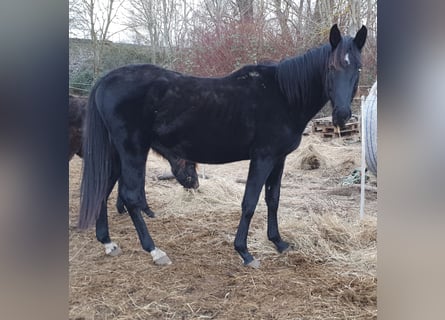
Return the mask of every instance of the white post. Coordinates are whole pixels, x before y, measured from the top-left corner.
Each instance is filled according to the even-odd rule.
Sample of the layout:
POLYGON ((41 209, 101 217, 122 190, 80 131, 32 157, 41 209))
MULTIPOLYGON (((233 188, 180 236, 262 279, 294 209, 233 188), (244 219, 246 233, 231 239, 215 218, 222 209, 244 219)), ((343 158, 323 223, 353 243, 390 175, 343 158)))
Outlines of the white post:
POLYGON ((361 95, 361 141, 362 145, 361 160, 361 188, 360 209, 360 219, 363 219, 364 215, 364 210, 365 190, 365 182, 366 178, 365 173, 366 162, 365 155, 365 147, 366 142, 365 129, 364 105, 365 97, 361 95))

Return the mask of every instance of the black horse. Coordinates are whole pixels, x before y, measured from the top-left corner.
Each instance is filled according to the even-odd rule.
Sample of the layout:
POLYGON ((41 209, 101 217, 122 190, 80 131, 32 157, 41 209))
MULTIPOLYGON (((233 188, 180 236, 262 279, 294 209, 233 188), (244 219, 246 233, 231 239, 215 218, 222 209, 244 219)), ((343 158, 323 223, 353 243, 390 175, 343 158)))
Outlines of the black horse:
MULTIPOLYGON (((88 98, 81 96, 70 95, 69 96, 69 161, 76 153, 79 157, 83 158, 82 148, 84 136, 84 125, 86 113, 88 98)), ((196 163, 184 160, 177 157, 172 152, 161 146, 153 146, 153 150, 168 160, 170 164, 172 172, 178 182, 187 189, 195 189, 199 187, 199 181, 196 169, 196 163)), ((127 211, 118 191, 116 206, 118 213, 124 213, 127 211)), ((153 212, 149 207, 147 203, 143 209, 143 210, 149 217, 155 217, 153 212)), ((120 189, 120 184, 118 186, 120 189)))
POLYGON ((249 252, 247 246, 248 229, 262 188, 265 184, 265 198, 268 209, 267 235, 281 253, 290 247, 279 235, 277 216, 281 180, 286 156, 298 147, 305 127, 310 119, 330 100, 333 107, 332 117, 334 125, 343 126, 351 115, 351 103, 357 89, 361 64, 361 50, 366 41, 367 30, 364 25, 353 38, 348 36, 342 37, 338 28, 335 24, 330 30, 329 43, 309 51, 302 55, 286 59, 276 64, 263 64, 246 66, 222 78, 207 78, 188 76, 152 65, 131 65, 113 70, 96 83, 90 96, 88 112, 88 134, 84 150, 85 160, 81 190, 80 228, 86 228, 96 223, 96 238, 104 244, 107 253, 112 254, 119 251, 118 246, 111 241, 108 230, 106 200, 116 181, 120 178, 122 188, 120 194, 128 209, 143 248, 151 254, 156 264, 171 264, 167 254, 156 247, 141 215, 145 200, 144 186, 146 157, 150 148, 156 145, 163 145, 179 157, 200 163, 219 164, 250 159, 249 171, 242 206, 242 213, 235 239, 234 246, 246 265, 258 268, 259 262, 249 252))

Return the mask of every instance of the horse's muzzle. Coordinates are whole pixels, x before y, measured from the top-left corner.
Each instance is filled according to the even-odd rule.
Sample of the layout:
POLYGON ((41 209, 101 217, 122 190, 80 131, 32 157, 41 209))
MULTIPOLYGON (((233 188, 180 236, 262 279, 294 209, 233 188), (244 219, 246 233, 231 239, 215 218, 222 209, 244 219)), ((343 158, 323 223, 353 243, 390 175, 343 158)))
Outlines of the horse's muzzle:
POLYGON ((189 175, 186 179, 186 182, 184 183, 184 187, 188 189, 197 189, 199 186, 199 182, 198 177, 194 178, 190 176, 189 175))
POLYGON ((334 126, 338 126, 341 128, 343 128, 348 120, 350 119, 352 114, 350 109, 348 108, 342 108, 338 107, 334 109, 332 116, 332 121, 334 126))

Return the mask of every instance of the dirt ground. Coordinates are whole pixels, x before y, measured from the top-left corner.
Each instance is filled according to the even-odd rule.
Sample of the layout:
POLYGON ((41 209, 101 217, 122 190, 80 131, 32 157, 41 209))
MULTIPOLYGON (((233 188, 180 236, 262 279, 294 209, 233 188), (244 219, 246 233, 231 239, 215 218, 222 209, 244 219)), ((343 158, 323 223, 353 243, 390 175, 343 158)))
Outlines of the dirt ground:
POLYGON ((282 184, 279 214, 280 231, 283 238, 293 244, 294 250, 279 255, 267 239, 266 224, 267 209, 262 194, 249 231, 248 245, 252 254, 262 262, 259 270, 243 266, 240 258, 233 248, 233 242, 239 220, 248 162, 241 162, 222 165, 200 165, 198 171, 208 179, 200 178, 200 188, 193 192, 185 190, 175 180, 157 180, 157 176, 170 171, 168 162, 151 153, 147 165, 146 192, 149 205, 157 216, 154 220, 144 216, 152 236, 158 247, 167 252, 174 264, 164 267, 154 265, 150 255, 141 248, 133 225, 128 215, 119 215, 115 208, 116 190, 108 204, 111 239, 120 245, 124 253, 117 257, 106 256, 102 245, 95 239, 94 230, 79 232, 76 228, 79 205, 79 194, 82 160, 76 156, 70 163, 70 197, 69 252, 70 284, 69 313, 70 319, 321 319, 377 319, 376 241, 377 233, 377 179, 371 175, 367 183, 364 220, 359 218, 360 188, 358 184, 342 185, 356 168, 360 167, 361 144, 356 137, 348 140, 336 139, 324 141, 315 135, 304 136, 301 146, 287 158, 282 184))

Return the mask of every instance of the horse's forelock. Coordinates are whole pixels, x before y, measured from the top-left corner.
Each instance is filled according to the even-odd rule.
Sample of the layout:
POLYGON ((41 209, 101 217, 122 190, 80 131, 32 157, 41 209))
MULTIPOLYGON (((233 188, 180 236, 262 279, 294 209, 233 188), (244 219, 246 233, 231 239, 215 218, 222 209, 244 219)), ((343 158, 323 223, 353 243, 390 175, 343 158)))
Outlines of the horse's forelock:
POLYGON ((360 52, 355 46, 353 42, 353 38, 349 36, 345 36, 332 53, 329 60, 329 65, 335 69, 339 69, 343 68, 347 66, 347 62, 345 58, 348 53, 350 63, 361 65, 361 57, 360 52))

